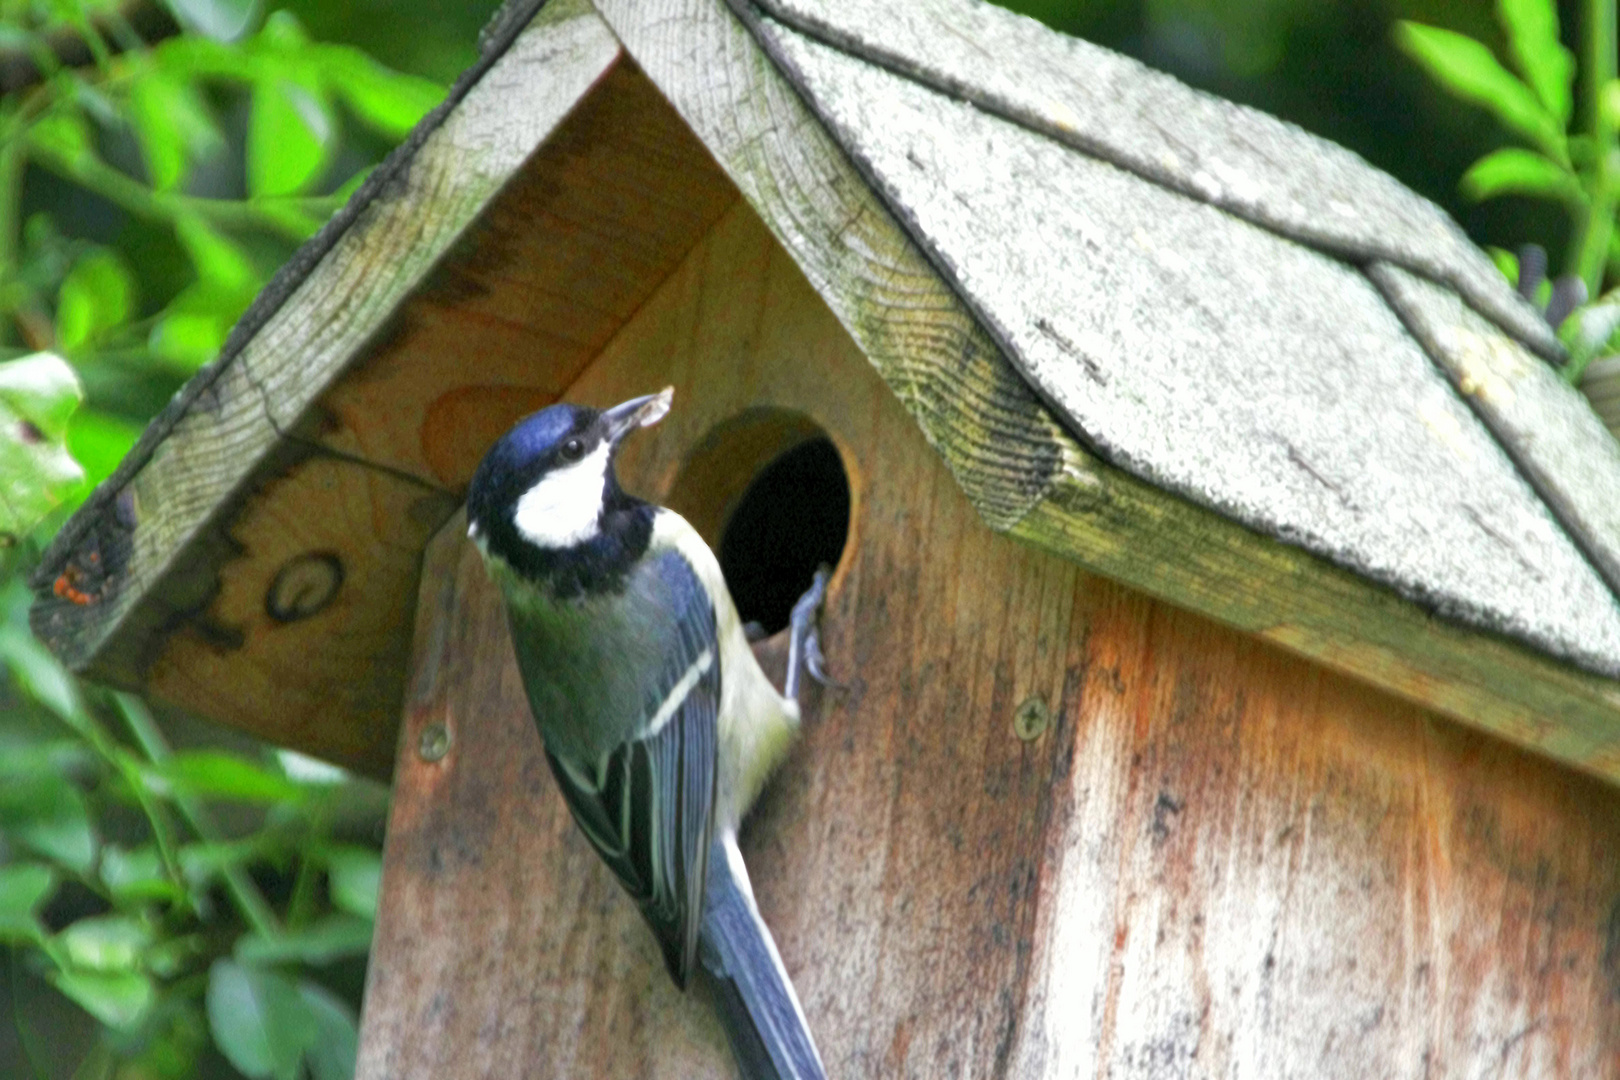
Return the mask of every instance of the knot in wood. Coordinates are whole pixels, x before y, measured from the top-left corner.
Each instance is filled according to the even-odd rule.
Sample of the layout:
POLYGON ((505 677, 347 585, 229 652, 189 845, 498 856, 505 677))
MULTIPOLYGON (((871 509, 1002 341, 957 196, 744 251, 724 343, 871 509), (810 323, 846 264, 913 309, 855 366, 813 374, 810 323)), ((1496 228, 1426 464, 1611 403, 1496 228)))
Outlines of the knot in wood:
POLYGON ((1049 706, 1038 696, 1031 696, 1023 701, 1016 709, 1013 720, 1014 733, 1024 741, 1033 741, 1041 736, 1047 729, 1051 720, 1049 706))
POLYGON ((289 623, 308 618, 325 609, 336 596, 344 580, 343 563, 333 552, 311 552, 296 556, 285 563, 277 573, 266 595, 265 604, 267 614, 277 622, 289 623))

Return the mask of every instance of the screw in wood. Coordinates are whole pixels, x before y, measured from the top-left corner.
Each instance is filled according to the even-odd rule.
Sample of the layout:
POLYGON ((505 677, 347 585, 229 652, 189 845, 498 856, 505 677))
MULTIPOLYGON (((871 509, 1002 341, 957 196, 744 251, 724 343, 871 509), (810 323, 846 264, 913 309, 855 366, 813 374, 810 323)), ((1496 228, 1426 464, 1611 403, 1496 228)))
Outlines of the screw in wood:
POLYGON ((446 725, 436 723, 428 725, 423 729, 419 738, 418 748, 419 756, 423 761, 431 763, 441 760, 448 752, 451 742, 450 733, 446 725))
POLYGON ((1023 701, 1016 709, 1013 720, 1014 733, 1023 741, 1032 741, 1040 737, 1046 731, 1051 719, 1049 707, 1039 696, 1031 696, 1023 701))

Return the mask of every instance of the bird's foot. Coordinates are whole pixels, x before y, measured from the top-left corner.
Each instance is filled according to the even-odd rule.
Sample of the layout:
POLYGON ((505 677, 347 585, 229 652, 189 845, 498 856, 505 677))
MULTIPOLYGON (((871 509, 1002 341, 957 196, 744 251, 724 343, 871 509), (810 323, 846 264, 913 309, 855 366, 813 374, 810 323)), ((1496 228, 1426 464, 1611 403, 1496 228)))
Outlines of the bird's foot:
POLYGON ((791 612, 788 665, 785 681, 786 697, 797 701, 800 665, 819 683, 825 686, 837 686, 826 674, 825 663, 819 641, 818 616, 825 599, 830 570, 825 564, 815 571, 811 585, 795 604, 791 612))

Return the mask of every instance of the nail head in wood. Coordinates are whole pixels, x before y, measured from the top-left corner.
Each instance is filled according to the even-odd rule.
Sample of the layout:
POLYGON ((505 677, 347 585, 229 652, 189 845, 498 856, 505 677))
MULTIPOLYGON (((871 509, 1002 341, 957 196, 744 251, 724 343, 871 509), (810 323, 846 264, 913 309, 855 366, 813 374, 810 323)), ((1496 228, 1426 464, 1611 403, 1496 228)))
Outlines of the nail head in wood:
POLYGON ((428 724, 421 733, 418 743, 418 755, 424 762, 433 763, 443 759, 448 752, 451 742, 450 732, 444 724, 428 724))

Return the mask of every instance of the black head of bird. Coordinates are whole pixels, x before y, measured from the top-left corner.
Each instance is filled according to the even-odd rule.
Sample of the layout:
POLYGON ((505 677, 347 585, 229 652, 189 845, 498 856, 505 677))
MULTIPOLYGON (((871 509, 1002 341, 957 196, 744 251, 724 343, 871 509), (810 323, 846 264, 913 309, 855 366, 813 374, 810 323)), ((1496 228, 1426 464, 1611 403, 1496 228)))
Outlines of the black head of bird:
POLYGON ((499 557, 523 578, 549 582, 563 594, 608 582, 644 552, 651 531, 650 507, 621 490, 614 471, 614 458, 623 439, 632 431, 657 423, 669 411, 673 390, 668 388, 605 410, 570 404, 553 405, 520 421, 490 449, 476 471, 468 492, 469 534, 488 555, 499 557))

